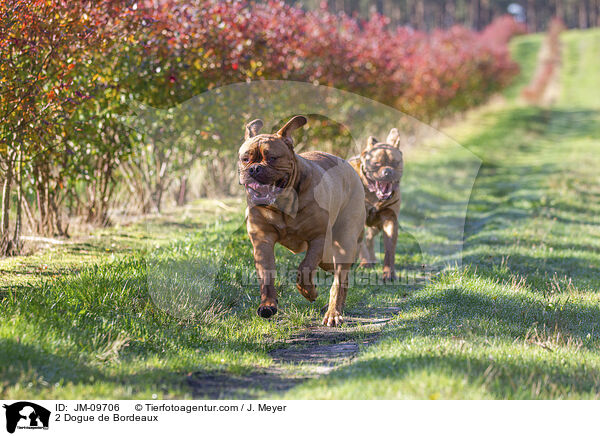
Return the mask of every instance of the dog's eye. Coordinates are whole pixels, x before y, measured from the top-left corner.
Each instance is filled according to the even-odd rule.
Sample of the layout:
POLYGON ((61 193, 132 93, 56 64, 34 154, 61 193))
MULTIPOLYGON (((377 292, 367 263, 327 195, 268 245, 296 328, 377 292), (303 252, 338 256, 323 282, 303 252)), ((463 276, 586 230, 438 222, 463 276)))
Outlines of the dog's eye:
POLYGON ((243 158, 241 159, 243 163, 248 163, 250 159, 248 156, 243 156, 245 157, 241 157, 243 158))
POLYGON ((279 158, 275 156, 272 156, 268 158, 268 163, 272 164, 273 163, 279 158))

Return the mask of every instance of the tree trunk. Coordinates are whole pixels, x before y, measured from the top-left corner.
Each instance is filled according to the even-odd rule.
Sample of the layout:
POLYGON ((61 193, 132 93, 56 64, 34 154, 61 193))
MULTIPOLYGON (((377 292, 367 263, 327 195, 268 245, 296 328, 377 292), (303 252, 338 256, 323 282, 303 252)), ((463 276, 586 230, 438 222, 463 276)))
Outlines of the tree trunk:
POLYGON ((579 23, 579 27, 580 29, 584 29, 588 27, 587 24, 587 14, 586 1, 582 0, 580 0, 579 3, 579 20, 578 18, 579 23))
POLYGON ((456 12, 455 1, 453 0, 446 0, 445 7, 444 22, 444 26, 446 27, 450 27, 454 24, 456 17, 456 12))
POLYGON ((93 180, 91 184, 88 188, 89 197, 88 202, 88 212, 86 220, 87 223, 91 223, 95 220, 96 213, 97 207, 96 209, 97 185, 97 180, 94 173, 93 180))
POLYGON ((39 214, 38 231, 41 235, 47 235, 47 230, 48 228, 50 211, 48 207, 48 188, 46 180, 46 168, 37 166, 35 170, 36 188, 36 197, 39 214))
POLYGON ((4 181, 2 195, 2 204, 1 223, 0 227, 2 235, 8 232, 9 224, 10 197, 13 174, 13 163, 11 158, 9 157, 7 164, 6 176, 4 181))
POLYGON ((108 211, 108 207, 110 195, 110 190, 109 188, 112 175, 112 163, 110 155, 106 155, 104 161, 102 169, 101 189, 99 203, 99 217, 101 225, 105 226, 109 225, 108 211))
POLYGON ((470 4, 469 15, 470 27, 475 30, 479 30, 479 0, 471 0, 470 4))
POLYGON ((375 4, 376 6, 376 11, 378 14, 382 14, 384 13, 384 9, 383 0, 376 0, 375 4))
POLYGON ((187 200, 187 178, 185 175, 180 177, 180 183, 176 202, 178 206, 182 206, 186 204, 187 200))
POLYGON ((36 232, 37 234, 37 224, 35 219, 28 202, 26 198, 23 198, 23 203, 22 201, 23 209, 27 217, 28 226, 31 233, 35 234, 36 232))
POLYGON ((22 221, 22 212, 23 190, 22 182, 23 164, 23 158, 22 145, 19 145, 19 150, 17 160, 17 169, 16 173, 17 183, 17 204, 15 226, 13 238, 13 250, 15 254, 19 253, 21 249, 21 245, 20 241, 22 221))
POLYGON ((529 31, 534 32, 538 31, 537 30, 536 13, 535 4, 535 0, 528 0, 527 4, 527 8, 526 19, 529 31))
POLYGON ((590 27, 594 27, 597 26, 597 20, 598 22, 597 15, 597 0, 591 0, 589 6, 589 23, 590 27))
POLYGON ((10 248, 11 243, 9 235, 9 218, 11 188, 13 176, 13 160, 9 153, 7 164, 6 174, 3 186, 2 195, 2 201, 0 231, 0 256, 4 256, 9 254, 11 247, 10 248))
POLYGON ((424 0, 418 0, 416 6, 416 11, 417 29, 422 30, 426 30, 425 17, 425 9, 424 0))
POLYGON ((153 193, 151 196, 153 200, 154 209, 153 212, 157 213, 161 213, 162 201, 164 192, 166 189, 163 184, 162 181, 158 181, 156 185, 153 193))
POLYGON ((484 27, 491 22, 492 18, 492 13, 490 4, 490 0, 481 0, 480 13, 480 25, 482 28, 484 27))
POLYGON ((560 19, 564 21, 564 17, 563 0, 556 0, 555 3, 555 16, 560 19))

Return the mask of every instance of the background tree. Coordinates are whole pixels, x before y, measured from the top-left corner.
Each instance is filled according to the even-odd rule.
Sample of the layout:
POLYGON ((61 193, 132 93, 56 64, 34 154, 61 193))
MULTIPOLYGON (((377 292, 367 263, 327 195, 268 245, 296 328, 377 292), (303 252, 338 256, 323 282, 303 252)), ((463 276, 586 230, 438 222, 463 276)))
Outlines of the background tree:
POLYGON ((290 0, 291 4, 303 5, 309 9, 318 9, 323 2, 332 10, 343 12, 349 15, 356 14, 365 19, 369 17, 374 11, 389 17, 393 25, 407 25, 419 30, 431 30, 435 28, 448 28, 455 24, 461 24, 475 30, 481 30, 495 19, 507 13, 508 5, 512 3, 520 4, 526 11, 526 21, 530 31, 544 31, 552 17, 556 16, 562 19, 569 28, 585 28, 599 25, 598 18, 600 14, 600 0, 449 0, 379 0, 375 2, 367 0, 308 0, 296 1, 290 0))
POLYGON ((60 152, 58 148, 66 134, 64 121, 69 117, 80 99, 72 93, 72 85, 77 73, 76 68, 87 61, 87 46, 93 43, 95 35, 84 3, 67 4, 67 2, 6 0, 0 3, 0 81, 2 85, 0 93, 0 164, 3 178, 0 249, 3 254, 18 250, 22 225, 23 205, 34 193, 40 213, 40 227, 36 230, 47 230, 57 225, 55 194, 60 187, 61 174, 52 165, 60 152), (14 188, 16 191, 16 208, 14 232, 10 233, 10 207, 14 188), (27 178, 33 190, 24 193, 24 183, 27 178))

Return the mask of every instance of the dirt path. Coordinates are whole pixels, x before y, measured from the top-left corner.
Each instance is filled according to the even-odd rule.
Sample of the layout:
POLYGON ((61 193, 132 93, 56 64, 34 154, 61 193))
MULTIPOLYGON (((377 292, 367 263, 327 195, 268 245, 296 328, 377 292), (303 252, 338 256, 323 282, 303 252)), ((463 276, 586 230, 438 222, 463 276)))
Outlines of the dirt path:
POLYGON ((562 63, 562 44, 560 40, 560 35, 564 28, 562 23, 553 19, 547 32, 538 54, 536 69, 531 81, 522 91, 521 95, 528 103, 548 107, 554 104, 560 97, 560 82, 562 63))
POLYGON ((272 394, 282 393, 305 381, 323 376, 352 360, 361 348, 376 341, 385 325, 401 310, 398 306, 373 309, 356 316, 346 316, 346 322, 342 328, 332 328, 315 325, 300 331, 269 353, 273 360, 272 366, 242 375, 232 375, 228 373, 196 373, 189 375, 187 381, 192 390, 194 397, 217 399, 231 398, 248 399, 263 397, 265 393, 272 394))

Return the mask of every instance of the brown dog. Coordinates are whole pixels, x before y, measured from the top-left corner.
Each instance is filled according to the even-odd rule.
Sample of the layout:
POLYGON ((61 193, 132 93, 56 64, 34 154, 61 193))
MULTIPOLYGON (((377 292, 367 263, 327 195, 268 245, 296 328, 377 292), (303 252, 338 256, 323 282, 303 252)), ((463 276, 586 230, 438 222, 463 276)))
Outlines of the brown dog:
POLYGON ((261 120, 254 120, 246 126, 245 141, 239 150, 238 170, 240 183, 245 186, 247 195, 247 230, 253 246, 255 263, 260 284, 261 302, 257 314, 267 319, 277 312, 277 295, 274 285, 275 266, 274 247, 276 241, 295 253, 306 252, 297 272, 297 287, 301 294, 310 301, 317 299, 317 292, 313 280, 317 265, 335 275, 331 288, 328 309, 322 323, 329 326, 341 325, 348 284, 348 273, 358 254, 358 247, 365 221, 365 210, 355 206, 364 203, 364 192, 360 179, 352 167, 344 159, 322 152, 309 152, 298 154, 294 152, 291 132, 305 124, 308 120, 302 116, 295 116, 275 134, 257 134, 263 124, 261 120))
POLYGON ((366 147, 359 156, 353 157, 349 161, 361 178, 365 193, 366 220, 367 230, 360 249, 360 260, 362 266, 373 266, 376 261, 374 250, 374 238, 382 230, 385 251, 383 273, 384 282, 395 280, 395 254, 398 231, 398 217, 401 201, 401 195, 399 186, 403 171, 403 155, 399 148, 400 139, 398 130, 394 128, 390 132, 385 143, 380 143, 372 136, 368 138, 366 147))

